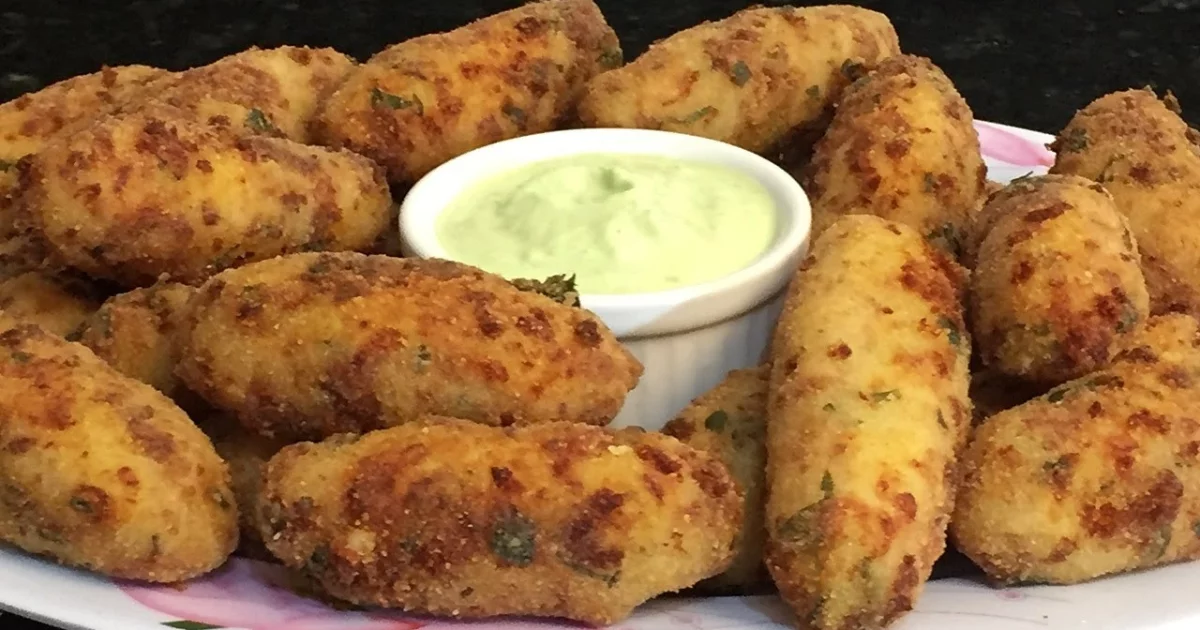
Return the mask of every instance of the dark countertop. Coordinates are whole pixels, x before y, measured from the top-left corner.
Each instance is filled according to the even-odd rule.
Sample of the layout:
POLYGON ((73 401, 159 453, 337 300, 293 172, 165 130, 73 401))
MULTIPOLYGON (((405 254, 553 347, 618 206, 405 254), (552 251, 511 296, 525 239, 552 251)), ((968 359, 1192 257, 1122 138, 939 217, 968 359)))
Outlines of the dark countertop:
MULTIPOLYGON (((1200 120, 1200 37, 1200 0, 1135 0, 1117 3, 1093 3, 1080 0, 975 3, 940 1, 864 0, 859 3, 890 15, 907 51, 932 57, 956 83, 979 118, 1049 131, 1058 130, 1076 109, 1105 92, 1148 85, 1177 92, 1192 123, 1200 120)), ((453 0, 412 3, 378 0, 143 0, 90 3, 8 0, 0 11, 0 101, 71 75, 93 71, 103 64, 145 63, 177 69, 205 63, 253 44, 268 46, 286 43, 331 46, 362 59, 389 44, 426 32, 450 29, 466 21, 519 4, 518 0, 453 0)), ((642 51, 651 41, 706 19, 720 18, 750 3, 744 0, 693 0, 682 2, 643 0, 598 0, 630 56, 642 51)))
MULTIPOLYGON (((906 51, 931 57, 956 83, 979 118, 1049 131, 1060 129, 1075 110, 1105 92, 1146 85, 1173 90, 1182 101, 1188 119, 1200 125, 1200 37, 1200 0, 1139 0, 1120 3, 1126 8, 1078 0, 972 3, 940 1, 865 0, 861 3, 891 16, 906 51)), ((7 0, 0 10, 0 101, 69 76, 94 71, 102 64, 146 63, 176 69, 202 64, 255 44, 266 47, 285 43, 332 46, 362 59, 387 45, 421 33, 449 29, 474 18, 519 4, 516 0, 470 0, 410 3, 381 0, 172 0, 82 3, 41 0, 7 0)), ((620 37, 629 58, 643 50, 651 41, 706 19, 721 18, 749 3, 730 0, 695 0, 668 3, 649 0, 598 0, 620 37)), ((0 624, 6 630, 40 630, 46 627, 3 614, 0 624)))

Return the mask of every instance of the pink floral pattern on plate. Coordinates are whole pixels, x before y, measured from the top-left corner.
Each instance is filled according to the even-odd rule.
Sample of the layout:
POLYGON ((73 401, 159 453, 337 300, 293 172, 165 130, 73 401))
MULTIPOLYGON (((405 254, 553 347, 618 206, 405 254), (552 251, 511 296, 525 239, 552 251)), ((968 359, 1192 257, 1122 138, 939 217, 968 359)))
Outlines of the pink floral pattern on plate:
POLYGON ((182 588, 123 583, 120 588, 130 597, 146 607, 178 618, 185 623, 173 624, 179 628, 243 628, 247 630, 415 630, 428 624, 397 615, 336 610, 319 602, 296 595, 285 587, 285 578, 276 567, 235 557, 220 570, 182 588))
MULTIPOLYGON (((161 625, 182 630, 211 630, 221 628, 252 630, 576 630, 584 627, 570 622, 514 618, 492 619, 480 621, 454 621, 408 616, 398 612, 337 610, 318 601, 298 595, 287 587, 287 577, 278 566, 234 557, 221 570, 180 587, 122 583, 118 587, 142 606, 176 619, 161 625)), ((680 610, 679 600, 653 602, 640 609, 638 616, 612 626, 612 630, 661 630, 666 627, 684 630, 717 630, 731 627, 754 628, 749 618, 772 619, 757 605, 746 606, 746 618, 731 626, 728 614, 705 614, 702 604, 698 610, 680 610)), ((779 608, 773 598, 768 599, 767 608, 779 608)))
POLYGON ((1028 136, 1019 134, 1006 126, 976 120, 975 126, 981 145, 981 151, 984 157, 1004 162, 1011 165, 1035 167, 1048 167, 1054 164, 1054 155, 1046 146, 1031 140, 1028 136))

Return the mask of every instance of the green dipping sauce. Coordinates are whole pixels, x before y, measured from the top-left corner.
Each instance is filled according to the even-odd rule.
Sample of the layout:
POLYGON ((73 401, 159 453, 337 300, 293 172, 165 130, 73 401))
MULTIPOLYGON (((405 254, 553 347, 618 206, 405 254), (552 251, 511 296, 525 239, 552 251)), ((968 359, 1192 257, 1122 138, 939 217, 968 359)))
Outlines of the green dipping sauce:
POLYGON ((533 163, 483 180, 464 191, 439 215, 435 228, 439 242, 451 258, 509 278, 544 278, 559 274, 575 274, 580 293, 623 294, 664 290, 716 280, 748 266, 770 246, 776 236, 777 212, 773 198, 758 180, 740 171, 715 164, 659 156, 622 154, 585 154, 533 163))

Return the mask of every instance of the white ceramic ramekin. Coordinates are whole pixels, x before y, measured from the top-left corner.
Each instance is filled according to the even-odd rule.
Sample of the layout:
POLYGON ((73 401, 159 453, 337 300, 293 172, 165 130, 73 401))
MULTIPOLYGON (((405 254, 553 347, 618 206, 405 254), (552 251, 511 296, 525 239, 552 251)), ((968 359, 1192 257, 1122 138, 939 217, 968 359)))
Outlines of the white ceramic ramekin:
POLYGON ((812 212, 806 194, 791 176, 765 158, 726 143, 678 133, 632 129, 574 129, 530 135, 489 145, 456 158, 431 171, 410 190, 401 205, 399 228, 403 253, 407 256, 450 258, 436 237, 435 222, 440 211, 474 182, 529 163, 572 155, 592 153, 647 154, 719 164, 751 175, 765 187, 775 202, 778 214, 777 235, 771 246, 750 265, 719 280, 660 292, 613 295, 581 294, 582 306, 594 312, 643 363, 646 371, 612 426, 640 426, 653 430, 659 429, 694 398, 717 384, 730 370, 757 365, 763 359, 781 304, 781 294, 808 245, 812 212))

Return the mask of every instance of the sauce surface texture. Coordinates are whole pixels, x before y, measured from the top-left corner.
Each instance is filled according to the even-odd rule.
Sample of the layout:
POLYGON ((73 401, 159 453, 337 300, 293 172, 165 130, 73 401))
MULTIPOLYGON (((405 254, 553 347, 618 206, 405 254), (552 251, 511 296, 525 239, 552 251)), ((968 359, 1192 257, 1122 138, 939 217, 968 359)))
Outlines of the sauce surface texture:
POLYGON ((661 156, 598 153, 576 155, 532 163, 485 179, 470 186, 441 213, 435 226, 438 240, 451 258, 509 278, 542 278, 559 274, 575 274, 580 292, 592 294, 624 294, 666 290, 716 280, 746 267, 767 250, 775 238, 778 218, 775 202, 765 187, 754 177, 735 169, 715 164, 661 156))

